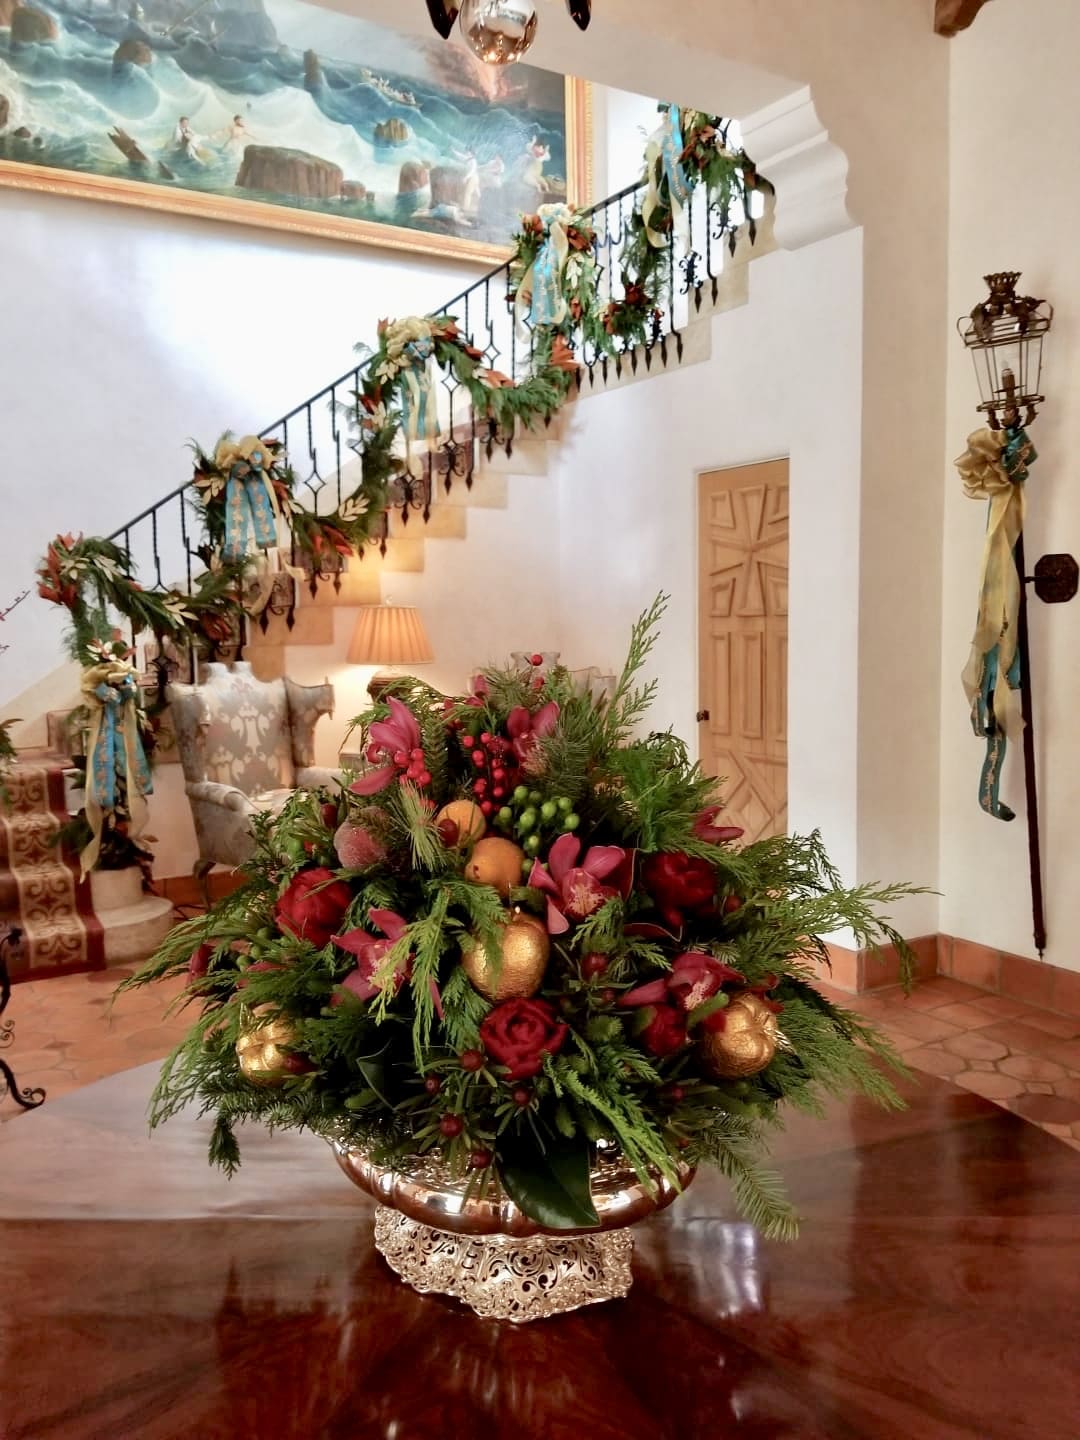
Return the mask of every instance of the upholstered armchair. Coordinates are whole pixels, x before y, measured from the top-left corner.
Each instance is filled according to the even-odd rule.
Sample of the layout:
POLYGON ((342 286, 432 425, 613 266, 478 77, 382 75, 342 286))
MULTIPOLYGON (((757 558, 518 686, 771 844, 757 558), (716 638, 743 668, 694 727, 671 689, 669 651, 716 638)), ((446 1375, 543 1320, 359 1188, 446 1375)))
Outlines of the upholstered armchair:
POLYGON ((333 687, 328 683, 308 688, 286 679, 266 682, 255 679, 248 663, 238 662, 231 667, 211 662, 205 682, 196 685, 172 684, 167 692, 199 848, 195 874, 205 890, 206 876, 214 864, 237 866, 250 857, 255 843, 250 818, 258 812, 278 812, 296 788, 312 788, 337 782, 339 772, 314 766, 314 730, 320 716, 333 714, 333 687))

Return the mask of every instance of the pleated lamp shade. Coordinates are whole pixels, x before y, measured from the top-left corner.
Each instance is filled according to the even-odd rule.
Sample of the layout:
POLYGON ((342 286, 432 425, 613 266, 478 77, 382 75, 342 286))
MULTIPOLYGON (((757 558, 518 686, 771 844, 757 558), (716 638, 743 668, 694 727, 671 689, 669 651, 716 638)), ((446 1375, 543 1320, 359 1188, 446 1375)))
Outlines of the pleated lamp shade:
POLYGON ((384 604, 360 608, 347 656, 348 662, 362 665, 397 666, 430 663, 435 658, 418 610, 413 607, 384 604))

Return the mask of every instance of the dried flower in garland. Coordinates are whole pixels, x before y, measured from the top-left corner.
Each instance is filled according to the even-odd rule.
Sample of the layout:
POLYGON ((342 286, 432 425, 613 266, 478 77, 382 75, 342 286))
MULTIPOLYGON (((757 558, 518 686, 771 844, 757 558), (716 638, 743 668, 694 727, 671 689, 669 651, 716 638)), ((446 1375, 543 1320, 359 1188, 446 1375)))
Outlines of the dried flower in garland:
POLYGON ((878 912, 907 886, 842 886, 816 836, 772 838, 738 848, 736 829, 720 824, 714 786, 670 734, 632 738, 656 688, 639 682, 663 607, 660 600, 634 628, 629 659, 610 700, 579 692, 566 670, 486 672, 467 699, 451 700, 410 679, 360 720, 370 768, 336 799, 297 794, 278 818, 258 819, 258 847, 242 890, 175 930, 133 985, 184 973, 203 1014, 163 1070, 152 1111, 155 1125, 191 1101, 217 1112, 210 1155, 231 1170, 240 1162, 233 1126, 247 1118, 339 1137, 405 1169, 431 1152, 485 1193, 504 1191, 549 1226, 582 1224, 577 1201, 561 1212, 541 1177, 554 1160, 587 1170, 596 1143, 615 1145, 648 1185, 658 1173, 678 1184, 677 1162, 714 1163, 731 1179, 739 1207, 768 1234, 791 1235, 795 1216, 760 1160, 765 1133, 785 1103, 812 1110, 825 1095, 856 1089, 889 1106, 899 1102, 876 1061, 900 1063, 862 1019, 837 1008, 814 988, 812 962, 827 954, 821 935, 849 926, 861 946, 903 942, 878 912))

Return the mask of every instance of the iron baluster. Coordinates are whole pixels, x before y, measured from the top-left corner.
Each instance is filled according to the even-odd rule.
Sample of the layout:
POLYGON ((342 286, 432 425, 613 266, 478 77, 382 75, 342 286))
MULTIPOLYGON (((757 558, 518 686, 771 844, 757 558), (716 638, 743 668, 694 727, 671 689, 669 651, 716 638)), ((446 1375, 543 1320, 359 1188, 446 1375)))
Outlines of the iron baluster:
MULTIPOLYGON (((23 934, 17 927, 10 927, 0 940, 0 1049, 5 1049, 12 1043, 14 1036, 14 1022, 2 1018, 9 1002, 12 987, 8 967, 8 947, 16 945, 23 934)), ((21 1108, 28 1110, 39 1107, 47 1097, 43 1087, 25 1087, 20 1090, 11 1065, 0 1056, 0 1098, 6 1091, 21 1108)))

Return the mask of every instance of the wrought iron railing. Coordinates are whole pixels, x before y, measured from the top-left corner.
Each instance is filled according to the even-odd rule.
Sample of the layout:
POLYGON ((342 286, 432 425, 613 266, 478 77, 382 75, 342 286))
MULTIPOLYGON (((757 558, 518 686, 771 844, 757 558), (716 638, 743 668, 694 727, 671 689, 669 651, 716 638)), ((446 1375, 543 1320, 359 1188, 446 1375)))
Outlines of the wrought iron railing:
MULTIPOLYGON (((667 273, 650 333, 644 345, 622 344, 612 356, 586 343, 579 343, 578 391, 601 387, 628 367, 634 372, 682 360, 684 326, 708 298, 717 301, 724 264, 744 224, 754 238, 757 217, 712 201, 699 186, 687 211, 682 242, 668 252, 667 273)), ((360 417, 356 395, 368 360, 364 359, 259 432, 282 441, 296 476, 301 503, 316 513, 330 513, 357 482, 347 472, 359 462, 360 417)), ((472 413, 467 391, 444 374, 440 404, 440 441, 429 453, 422 476, 397 481, 392 504, 406 522, 412 512, 428 520, 440 483, 448 493, 456 482, 471 486, 480 450, 502 445, 510 455, 515 437, 498 433, 489 421, 472 413)), ((131 569, 146 589, 188 588, 202 563, 198 553, 198 522, 187 503, 187 481, 117 529, 110 538, 125 549, 131 569)), ((517 381, 529 370, 532 339, 508 301, 509 263, 494 268, 438 309, 455 317, 461 330, 484 354, 486 364, 517 381)), ((587 209, 594 233, 600 302, 621 297, 621 258, 644 187, 639 181, 587 209)), ((311 577, 313 588, 321 580, 340 585, 338 563, 331 558, 324 572, 311 577)), ((385 551, 387 526, 384 520, 381 548, 385 551)))

